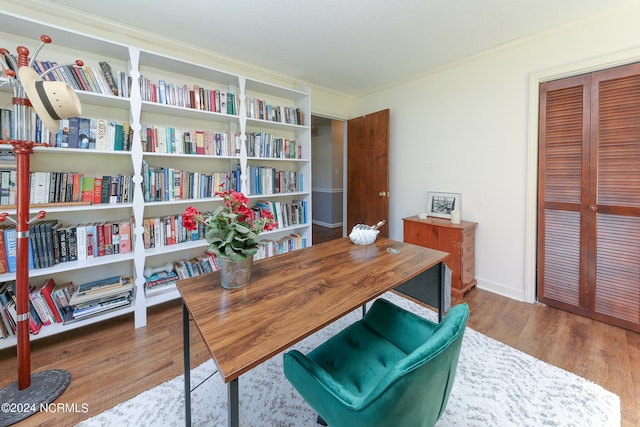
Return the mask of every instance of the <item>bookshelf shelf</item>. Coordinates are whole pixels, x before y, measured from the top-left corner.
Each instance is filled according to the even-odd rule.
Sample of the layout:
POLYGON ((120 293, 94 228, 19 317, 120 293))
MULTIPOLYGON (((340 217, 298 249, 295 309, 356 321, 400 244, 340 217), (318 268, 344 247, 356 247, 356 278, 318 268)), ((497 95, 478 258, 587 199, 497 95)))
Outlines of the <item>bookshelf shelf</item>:
MULTIPOLYGON (((253 202, 273 199, 283 203, 304 202, 309 216, 305 223, 288 226, 264 233, 264 238, 276 241, 294 233, 307 245, 311 245, 311 169, 310 94, 306 88, 293 89, 246 77, 210 66, 158 53, 139 47, 109 40, 1 11, 0 46, 30 45, 42 34, 48 34, 54 41, 40 52, 39 57, 60 63, 81 59, 86 67, 99 69, 101 61, 109 63, 114 71, 128 78, 127 94, 121 87, 121 96, 75 89, 82 104, 83 117, 106 120, 130 125, 131 149, 126 151, 71 148, 35 147, 31 170, 58 172, 75 171, 97 177, 118 174, 133 176, 133 201, 129 203, 71 204, 65 203, 31 205, 29 211, 33 214, 45 209, 47 218, 68 225, 130 220, 132 250, 128 253, 101 256, 79 261, 62 262, 51 267, 30 270, 30 277, 37 286, 50 277, 57 283, 82 283, 115 274, 134 277, 134 299, 131 306, 67 325, 52 324, 43 328, 33 339, 54 335, 113 317, 133 313, 134 327, 145 326, 147 308, 180 297, 176 289, 147 298, 144 291, 145 279, 142 270, 169 262, 201 256, 208 246, 205 239, 144 249, 144 219, 182 214, 187 206, 193 205, 203 212, 215 210, 222 198, 212 197, 145 202, 143 166, 163 167, 204 174, 240 171, 238 186, 247 196, 248 166, 263 166, 298 173, 303 191, 249 195, 253 202), (235 155, 189 154, 143 151, 146 125, 218 133, 235 138, 237 150, 235 155), (245 136, 254 132, 271 132, 279 138, 294 139, 303 152, 300 158, 276 158, 248 157, 245 136), (277 109, 282 121, 267 120, 248 116, 248 99, 260 99, 277 109), (166 91, 162 98, 166 103, 160 103, 160 83, 174 92, 166 91), (194 107, 196 91, 207 98, 194 107), (294 122, 286 123, 285 113, 295 115, 294 122), (221 100, 234 106, 225 111, 221 100), (146 91, 153 86, 155 100, 146 91), (185 107, 188 93, 190 105, 185 107), (168 101, 181 101, 174 105, 168 101)), ((0 91, 0 109, 11 105, 11 90, 5 85, 0 91)), ((17 345, 14 339, 0 337, 0 349, 17 345)), ((0 274, 0 282, 15 280, 15 273, 0 274)), ((0 211, 15 215, 15 207, 0 206, 0 211)))
MULTIPOLYGON (((31 342, 33 341, 49 337, 62 333, 68 332, 89 325, 99 323, 112 318, 134 313, 134 307, 131 306, 121 308, 93 317, 66 324, 54 323, 41 328, 39 333, 34 335, 30 335, 31 342)), ((16 345, 16 336, 12 336, 5 339, 0 339, 0 349, 12 347, 16 345)), ((178 295, 173 298, 180 296, 178 295)))

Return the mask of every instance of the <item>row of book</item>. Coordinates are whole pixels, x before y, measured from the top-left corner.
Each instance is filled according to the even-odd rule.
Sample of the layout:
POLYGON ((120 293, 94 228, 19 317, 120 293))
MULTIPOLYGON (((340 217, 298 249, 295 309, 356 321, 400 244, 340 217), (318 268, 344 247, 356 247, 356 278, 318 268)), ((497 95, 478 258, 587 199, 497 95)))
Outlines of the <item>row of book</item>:
MULTIPOLYGON (((145 281, 145 296, 150 297, 174 290, 178 280, 184 279, 220 270, 215 254, 206 251, 204 254, 199 256, 188 259, 184 259, 174 262, 170 271, 163 271, 151 274, 145 281)), ((259 243, 258 247, 258 251, 254 256, 254 260, 266 258, 286 253, 306 247, 306 239, 294 233, 277 240, 264 240, 259 243)))
POLYGON ((254 260, 263 259, 305 248, 307 239, 297 234, 291 234, 289 235, 277 240, 271 240, 261 241, 258 246, 258 251, 254 256, 254 260))
POLYGON ((240 143, 239 134, 228 132, 220 132, 204 130, 187 129, 183 130, 167 126, 157 126, 142 124, 141 137, 142 147, 144 152, 152 152, 176 154, 198 154, 220 156, 239 156, 240 152, 240 143))
POLYGON ((251 97, 247 97, 247 117, 252 118, 283 123, 300 125, 304 125, 304 113, 300 108, 281 106, 276 106, 269 104, 264 100, 251 97))
POLYGON ((153 81, 145 76, 141 75, 139 79, 142 101, 153 102, 168 105, 232 115, 237 115, 239 111, 239 98, 233 93, 228 91, 217 89, 207 89, 197 85, 192 86, 169 83, 164 80, 153 81))
POLYGON ((265 195, 303 191, 303 187, 302 174, 295 171, 287 171, 277 170, 273 167, 248 165, 247 170, 247 183, 249 195, 265 195))
POLYGON ((248 157, 274 158, 281 159, 302 159, 302 147, 294 139, 280 138, 275 138, 272 134, 264 132, 246 133, 246 151, 248 157))
MULTIPOLYGON (((40 220, 29 224, 29 269, 49 268, 61 263, 82 260, 115 254, 131 252, 132 248, 131 220, 109 221, 86 224, 75 224, 71 225, 60 223, 56 220, 40 220)), ((0 274, 16 273, 17 253, 17 237, 16 226, 0 226, 0 274)))
POLYGON ((69 148, 108 151, 131 151, 131 146, 133 139, 133 132, 129 122, 118 122, 101 118, 71 117, 60 120, 60 127, 56 133, 51 133, 37 117, 33 135, 33 141, 57 148, 69 148))
MULTIPOLYGON (((131 146, 133 139, 133 132, 129 122, 119 122, 102 118, 73 117, 61 119, 58 131, 53 133, 48 130, 36 113, 32 110, 32 119, 31 140, 39 144, 44 144, 50 147, 61 148, 69 148, 110 151, 131 151, 131 146)), ((2 108, 0 112, 0 139, 7 140, 15 137, 15 132, 11 118, 13 114, 12 110, 2 108)))
MULTIPOLYGON (((235 93, 218 89, 207 89, 197 85, 190 87, 186 84, 181 85, 167 82, 161 79, 156 82, 145 76, 141 75, 139 80, 142 100, 168 105, 232 115, 238 115, 240 110, 240 103, 239 98, 235 93)), ((304 125, 304 112, 299 108, 287 106, 272 105, 261 99, 250 97, 247 100, 246 113, 248 118, 252 118, 289 124, 304 125)))
POLYGON ((274 218, 277 223, 277 229, 282 229, 294 226, 308 224, 309 222, 308 203, 304 200, 294 200, 290 202, 272 201, 260 201, 255 203, 253 209, 258 211, 257 215, 259 215, 259 210, 264 210, 269 211, 273 214, 274 218))
MULTIPOLYGON (((76 172, 30 172, 30 203, 35 204, 80 202, 85 202, 89 204, 102 204, 129 203, 133 202, 134 190, 133 176, 127 175, 105 175, 97 177, 89 176, 76 172)), ((13 170, 1 170, 0 179, 4 179, 5 172, 9 172, 7 205, 12 205, 11 201, 16 198, 10 196, 15 192, 15 180, 11 180, 15 175, 13 170)), ((4 181, 0 180, 0 194, 5 192, 4 181)), ((4 199, 0 197, 0 205, 4 199)))
POLYGON ((74 90, 78 90, 102 94, 129 98, 130 88, 130 79, 125 72, 119 71, 114 71, 108 62, 102 61, 99 62, 99 67, 79 66, 75 64, 64 65, 58 66, 57 62, 35 60, 33 66, 37 73, 41 75, 43 80, 54 81, 63 81, 70 85, 74 90))
MULTIPOLYGON (((182 214, 168 215, 160 217, 151 217, 143 219, 143 234, 144 246, 146 249, 155 248, 172 245, 189 241, 197 241, 205 238, 205 229, 201 223, 196 230, 190 231, 184 228, 182 214)), ((252 208, 258 218, 261 214, 261 211, 265 210, 271 212, 278 224, 276 229, 284 229, 288 227, 305 224, 308 224, 308 210, 306 201, 303 200, 299 201, 292 201, 291 203, 276 201, 265 201, 257 202, 252 208)))
POLYGON ((203 225, 199 224, 196 230, 187 230, 183 225, 183 214, 170 215, 159 217, 143 218, 143 239, 145 249, 156 248, 185 242, 201 240, 205 238, 205 230, 203 225))
MULTIPOLYGON (((74 291, 73 285, 69 283, 58 285, 51 279, 47 279, 40 288, 29 287, 29 329, 31 334, 39 334, 41 327, 55 323, 63 323, 69 306, 69 302, 74 291)), ((7 338, 17 334, 17 314, 16 281, 0 282, 0 332, 1 338, 7 338)))
MULTIPOLYGON (((76 285, 72 282, 58 284, 51 278, 46 279, 41 287, 29 286, 29 329, 31 334, 37 335, 42 328, 54 324, 69 324, 117 309, 123 308, 131 305, 134 294, 133 278, 129 276, 116 276, 76 285)), ((16 281, 0 282, 0 338, 6 338, 17 335, 17 312, 16 281)))
POLYGON ((216 192, 233 189, 240 192, 240 169, 229 172, 213 172, 209 174, 197 172, 185 171, 167 167, 154 167, 143 161, 142 169, 144 201, 148 202, 208 198, 214 197, 216 192))

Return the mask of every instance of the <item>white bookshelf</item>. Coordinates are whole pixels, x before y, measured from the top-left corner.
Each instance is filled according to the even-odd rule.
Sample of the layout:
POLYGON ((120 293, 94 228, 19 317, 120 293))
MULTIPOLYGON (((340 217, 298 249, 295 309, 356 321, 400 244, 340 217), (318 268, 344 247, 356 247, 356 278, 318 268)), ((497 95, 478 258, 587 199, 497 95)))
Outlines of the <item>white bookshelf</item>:
MULTIPOLYGON (((142 273, 145 267, 155 267, 164 263, 203 254, 207 246, 206 241, 188 242, 146 249, 142 238, 144 218, 180 214, 190 205, 202 211, 213 210, 221 202, 219 198, 183 199, 145 202, 142 184, 142 163, 204 173, 235 170, 239 164, 243 191, 247 194, 247 168, 252 165, 263 165, 300 174, 302 190, 279 194, 250 195, 250 200, 276 200, 285 203, 295 200, 305 200, 309 219, 304 223, 264 233, 264 239, 275 240, 293 233, 300 234, 311 246, 311 174, 310 93, 305 88, 293 89, 273 85, 201 64, 157 53, 132 45, 127 45, 1 11, 0 45, 13 53, 19 44, 28 47, 32 53, 43 33, 54 40, 40 51, 38 58, 65 64, 79 58, 88 66, 97 67, 100 61, 107 61, 114 70, 126 71, 132 79, 131 96, 126 98, 111 95, 77 91, 82 104, 82 117, 99 117, 120 122, 129 122, 134 131, 131 152, 37 147, 31 157, 32 171, 73 171, 93 175, 133 174, 135 186, 133 203, 38 207, 31 208, 32 215, 42 209, 47 212, 47 219, 55 219, 65 224, 111 221, 132 218, 132 252, 58 264, 54 267, 30 270, 30 284, 40 287, 49 276, 59 283, 72 282, 81 283, 117 274, 133 276, 136 284, 132 306, 66 325, 54 324, 43 327, 35 339, 53 335, 122 315, 133 313, 134 327, 145 326, 148 307, 181 297, 176 290, 146 298, 144 290, 145 279, 142 273), (196 129, 239 134, 242 143, 247 132, 268 132, 279 138, 295 139, 303 151, 301 158, 267 159, 248 155, 243 143, 239 152, 228 155, 201 155, 149 152, 143 152, 141 130, 143 125, 170 126, 179 129, 196 129), (160 104, 142 99, 138 82, 140 75, 155 81, 233 92, 238 99, 239 108, 235 114, 199 110, 182 106, 160 104), (283 123, 248 117, 245 109, 247 97, 259 97, 272 104, 299 109, 304 116, 304 124, 283 123)), ((11 108, 11 92, 5 87, 0 93, 0 108, 11 108)), ((0 349, 16 345, 15 336, 0 340, 0 349)), ((1 274, 0 282, 15 280, 15 274, 1 274)), ((0 211, 15 215, 15 210, 0 207, 0 211)))

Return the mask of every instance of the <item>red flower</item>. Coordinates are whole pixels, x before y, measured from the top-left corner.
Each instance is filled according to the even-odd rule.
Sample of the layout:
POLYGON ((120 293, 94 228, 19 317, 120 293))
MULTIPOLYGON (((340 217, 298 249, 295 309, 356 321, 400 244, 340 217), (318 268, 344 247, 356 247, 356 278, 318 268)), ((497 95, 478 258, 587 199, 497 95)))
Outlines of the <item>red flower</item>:
POLYGON ((202 223, 205 227, 205 237, 209 244, 209 250, 219 256, 225 256, 235 259, 243 259, 256 253, 258 244, 258 236, 261 232, 273 230, 277 228, 273 213, 265 210, 261 211, 249 208, 249 200, 243 193, 229 190, 214 193, 223 199, 223 205, 219 206, 213 213, 207 213, 206 217, 199 211, 192 207, 188 207, 183 214, 183 226, 188 230, 194 230, 202 223))
POLYGON ((198 228, 198 223, 202 221, 202 213, 195 208, 190 206, 185 211, 183 215, 183 226, 188 230, 192 231, 198 228))

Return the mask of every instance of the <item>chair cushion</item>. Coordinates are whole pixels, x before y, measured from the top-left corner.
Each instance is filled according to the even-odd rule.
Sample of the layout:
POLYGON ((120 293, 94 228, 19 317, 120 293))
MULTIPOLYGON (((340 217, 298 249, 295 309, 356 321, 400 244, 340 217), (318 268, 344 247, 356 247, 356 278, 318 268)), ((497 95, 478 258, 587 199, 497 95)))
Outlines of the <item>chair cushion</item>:
POLYGON ((363 322, 357 322, 341 332, 308 354, 308 358, 314 361, 339 383, 346 391, 355 395, 366 395, 385 374, 400 360, 404 359, 407 354, 371 329, 363 322))
POLYGON ((363 319, 353 324, 309 353, 307 357, 315 362, 344 387, 346 391, 356 396, 366 396, 382 378, 419 346, 424 344, 437 328, 437 324, 398 307, 384 299, 377 299, 363 319))

